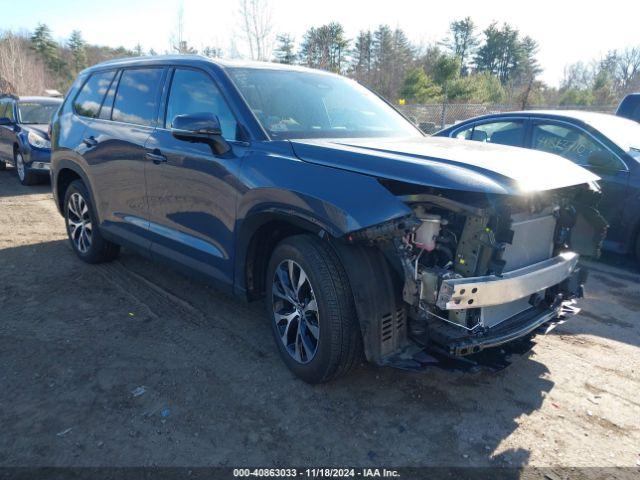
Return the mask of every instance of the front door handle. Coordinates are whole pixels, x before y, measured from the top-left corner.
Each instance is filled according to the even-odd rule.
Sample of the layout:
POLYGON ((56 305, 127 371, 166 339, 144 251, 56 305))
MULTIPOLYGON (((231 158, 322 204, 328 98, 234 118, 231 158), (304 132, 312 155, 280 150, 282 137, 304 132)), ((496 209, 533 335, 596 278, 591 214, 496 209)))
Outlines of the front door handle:
POLYGON ((90 136, 84 139, 83 138, 83 143, 88 147, 93 147, 97 145, 98 143, 94 136, 90 136))
POLYGON ((163 163, 167 163, 167 158, 163 155, 159 153, 159 150, 154 150, 154 152, 147 152, 145 155, 147 159, 152 160, 154 164, 158 165, 163 163))

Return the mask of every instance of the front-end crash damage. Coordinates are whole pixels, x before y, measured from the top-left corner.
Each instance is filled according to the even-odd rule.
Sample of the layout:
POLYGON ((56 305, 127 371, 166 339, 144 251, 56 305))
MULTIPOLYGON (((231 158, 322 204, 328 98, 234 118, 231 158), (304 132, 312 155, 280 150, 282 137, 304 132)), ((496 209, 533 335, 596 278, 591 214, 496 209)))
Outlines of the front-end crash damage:
POLYGON ((429 188, 416 189, 404 183, 385 181, 384 186, 410 208, 413 214, 348 234, 338 249, 350 277, 363 334, 366 356, 375 363, 413 368, 432 363, 435 358, 457 359, 470 366, 483 350, 503 350, 517 340, 527 340, 540 330, 547 330, 578 311, 574 302, 582 296, 586 273, 579 263, 579 255, 598 256, 607 224, 595 209, 600 196, 596 185, 588 184, 520 195, 496 195, 429 188))

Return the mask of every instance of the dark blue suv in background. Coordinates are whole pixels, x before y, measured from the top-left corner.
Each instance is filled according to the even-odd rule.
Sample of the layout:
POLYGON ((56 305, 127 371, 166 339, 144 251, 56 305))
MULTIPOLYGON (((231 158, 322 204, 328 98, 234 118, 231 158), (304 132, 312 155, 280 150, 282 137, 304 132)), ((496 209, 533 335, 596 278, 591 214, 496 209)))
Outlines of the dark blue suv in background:
POLYGON ((532 110, 519 112, 508 112, 477 117, 461 122, 439 132, 434 135, 481 142, 529 148, 559 155, 591 171, 601 177, 599 184, 602 190, 602 197, 598 209, 610 225, 604 248, 620 253, 632 253, 640 262, 640 124, 614 115, 583 111, 551 110, 532 110))
POLYGON ((626 96, 621 102, 617 108, 616 115, 638 122, 640 122, 640 93, 631 93, 626 96))
POLYGON ((50 159, 50 142, 48 130, 49 124, 53 115, 62 103, 62 99, 47 97, 19 97, 11 95, 0 95, 0 170, 5 170, 7 163, 14 165, 19 179, 23 185, 32 185, 49 177, 50 159))
POLYGON ((118 60, 97 65, 80 73, 52 124, 52 180, 54 199, 65 220, 72 249, 82 260, 92 263, 114 259, 123 245, 184 269, 248 300, 264 298, 275 340, 286 366, 307 382, 322 382, 345 373, 364 356, 376 364, 412 368, 465 357, 464 365, 486 364, 486 354, 506 352, 576 311, 574 303, 581 295, 586 272, 578 265, 579 253, 597 254, 606 226, 593 207, 599 199, 597 176, 568 161, 546 153, 428 138, 381 98, 351 80, 333 74, 277 64, 221 62, 194 56, 169 56, 118 60))

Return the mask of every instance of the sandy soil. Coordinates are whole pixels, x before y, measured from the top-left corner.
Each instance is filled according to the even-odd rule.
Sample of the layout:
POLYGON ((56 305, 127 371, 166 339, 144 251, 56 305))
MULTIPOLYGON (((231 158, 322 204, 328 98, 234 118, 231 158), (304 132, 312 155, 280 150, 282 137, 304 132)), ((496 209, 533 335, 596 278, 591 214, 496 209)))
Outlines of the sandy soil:
POLYGON ((533 351, 499 373, 462 374, 435 369, 418 375, 364 364, 349 377, 328 385, 310 386, 295 379, 279 360, 261 304, 244 304, 205 285, 126 251, 113 263, 90 267, 76 258, 67 242, 62 219, 55 209, 48 186, 22 187, 11 170, 0 173, 0 465, 94 466, 99 465, 240 466, 342 465, 381 466, 640 466, 640 274, 603 263, 594 264, 582 313, 549 335, 539 338, 533 351))

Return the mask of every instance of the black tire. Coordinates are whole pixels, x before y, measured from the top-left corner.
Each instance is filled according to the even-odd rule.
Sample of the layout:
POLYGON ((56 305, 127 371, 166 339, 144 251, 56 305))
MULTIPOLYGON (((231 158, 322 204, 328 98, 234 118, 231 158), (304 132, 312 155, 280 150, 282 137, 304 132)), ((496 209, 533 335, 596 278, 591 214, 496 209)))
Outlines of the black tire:
POLYGON ((0 160, 0 171, 2 171, 6 170, 7 165, 5 161, 0 160))
POLYGON ((31 170, 28 165, 24 164, 24 159, 22 155, 19 151, 14 151, 14 163, 17 176, 22 185, 26 186, 30 186, 38 184, 41 180, 40 176, 32 171, 31 170))
MULTIPOLYGON (((312 235, 298 235, 284 240, 276 246, 269 263, 266 276, 267 312, 271 322, 275 340, 281 355, 288 368, 297 376, 306 382, 314 384, 325 382, 347 374, 362 358, 362 341, 352 294, 345 270, 333 249, 327 243, 312 235), (319 327, 319 334, 314 355, 305 362, 296 360, 283 341, 276 319, 276 309, 292 303, 278 297, 274 298, 274 279, 277 275, 276 269, 291 260, 306 274, 311 292, 317 303, 317 311, 312 314, 319 327)), ((303 320, 298 320, 297 329, 303 320)))
POLYGON ((99 230, 96 214, 86 187, 81 180, 75 180, 69 186, 65 194, 64 203, 64 213, 65 223, 70 243, 75 253, 84 261, 91 264, 104 262, 114 260, 118 255, 120 250, 120 246, 103 238, 99 230), (75 214, 74 211, 84 211, 77 206, 74 208, 70 202, 77 201, 78 197, 83 201, 87 208, 85 220, 75 214), (77 231, 81 227, 74 228, 73 225, 77 225, 81 222, 85 223, 81 226, 84 227, 90 224, 92 229, 86 228, 78 234, 77 231), (78 240, 84 233, 86 234, 82 241, 78 240), (84 240, 89 237, 89 242, 84 240))

